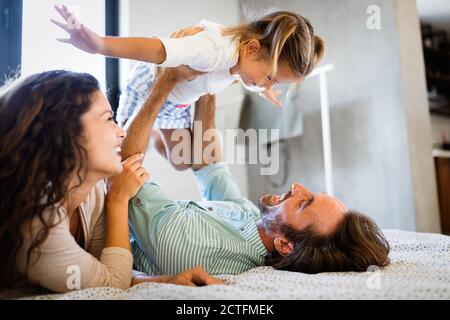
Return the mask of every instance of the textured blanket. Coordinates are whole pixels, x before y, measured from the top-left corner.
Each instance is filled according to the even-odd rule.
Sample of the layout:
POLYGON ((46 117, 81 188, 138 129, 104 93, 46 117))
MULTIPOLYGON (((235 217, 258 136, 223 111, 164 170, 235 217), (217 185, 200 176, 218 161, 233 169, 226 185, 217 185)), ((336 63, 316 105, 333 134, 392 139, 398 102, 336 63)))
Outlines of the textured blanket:
POLYGON ((235 300, 243 299, 247 300, 258 299, 264 300, 271 299, 450 299, 450 237, 437 234, 418 233, 394 230, 383 230, 391 246, 391 265, 381 270, 375 267, 366 272, 325 273, 314 275, 280 271, 267 267, 260 267, 236 276, 224 276, 218 277, 225 281, 226 285, 193 288, 166 284, 145 283, 131 288, 125 291, 117 289, 105 288, 86 289, 65 294, 34 297, 33 299, 231 299, 235 300))

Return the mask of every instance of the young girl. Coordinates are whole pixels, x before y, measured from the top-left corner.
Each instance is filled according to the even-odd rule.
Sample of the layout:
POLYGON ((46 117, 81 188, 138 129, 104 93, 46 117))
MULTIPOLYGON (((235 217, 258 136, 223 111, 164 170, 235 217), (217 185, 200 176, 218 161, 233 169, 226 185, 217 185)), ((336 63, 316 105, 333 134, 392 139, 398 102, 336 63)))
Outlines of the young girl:
MULTIPOLYGON (((314 29, 306 18, 292 12, 278 11, 250 23, 228 28, 214 22, 204 20, 198 25, 202 31, 194 35, 183 38, 135 38, 101 37, 77 21, 65 6, 56 8, 67 23, 62 23, 52 20, 57 25, 69 33, 70 39, 59 39, 89 53, 106 55, 111 57, 126 58, 151 63, 138 65, 133 82, 138 82, 140 77, 146 77, 147 87, 151 87, 157 65, 161 67, 173 67, 184 65, 205 73, 192 81, 177 84, 170 94, 157 119, 154 127, 159 129, 169 155, 177 142, 170 139, 174 130, 191 127, 190 106, 205 94, 216 94, 239 80, 249 90, 258 92, 276 105, 281 106, 271 86, 278 83, 297 83, 303 80, 321 60, 324 52, 324 44, 320 37, 314 35, 314 29)), ((141 104, 133 103, 128 106, 122 104, 118 111, 120 115, 119 124, 123 125, 141 104)), ((191 165, 180 165, 176 169, 185 169, 191 165)))

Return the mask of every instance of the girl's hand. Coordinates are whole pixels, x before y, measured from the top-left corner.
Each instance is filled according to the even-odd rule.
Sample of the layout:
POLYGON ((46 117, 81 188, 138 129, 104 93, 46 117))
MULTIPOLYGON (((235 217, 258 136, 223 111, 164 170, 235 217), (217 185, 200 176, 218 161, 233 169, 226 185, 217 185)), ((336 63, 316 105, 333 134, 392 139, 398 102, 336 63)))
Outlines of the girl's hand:
POLYGON ((118 199, 121 201, 125 201, 127 202, 134 197, 144 184, 148 180, 150 176, 148 172, 142 167, 142 163, 144 156, 143 154, 138 154, 132 156, 123 162, 123 171, 118 175, 114 177, 108 179, 108 191, 107 195, 108 199, 114 200, 118 199))
POLYGON ((68 33, 70 37, 66 39, 56 39, 59 41, 65 43, 71 44, 75 47, 79 49, 88 53, 95 54, 101 53, 103 49, 104 43, 103 38, 79 22, 77 18, 73 15, 65 5, 61 6, 55 5, 56 11, 61 15, 65 22, 66 23, 62 23, 52 19, 51 20, 54 24, 61 28, 68 33))
POLYGON ((259 95, 276 106, 276 107, 280 107, 282 106, 281 102, 277 99, 277 96, 281 94, 282 91, 281 90, 277 90, 272 87, 273 88, 267 89, 261 93, 259 95))

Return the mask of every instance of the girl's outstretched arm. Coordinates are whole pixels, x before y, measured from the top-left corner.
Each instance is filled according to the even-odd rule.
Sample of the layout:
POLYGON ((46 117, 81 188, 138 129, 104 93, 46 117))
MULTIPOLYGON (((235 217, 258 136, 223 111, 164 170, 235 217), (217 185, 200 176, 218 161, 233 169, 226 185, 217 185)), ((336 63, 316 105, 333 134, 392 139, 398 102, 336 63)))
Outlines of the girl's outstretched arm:
POLYGON ((69 34, 69 38, 57 40, 61 42, 71 44, 79 49, 92 54, 101 54, 107 56, 119 58, 124 58, 158 64, 162 64, 166 59, 166 53, 163 43, 158 38, 132 38, 110 37, 102 37, 78 21, 76 17, 69 10, 65 5, 61 6, 55 6, 56 10, 66 22, 62 23, 52 19, 52 22, 64 30, 69 34))
POLYGON ((166 59, 166 52, 163 43, 158 38, 134 38, 112 37, 104 37, 104 48, 102 54, 111 57, 131 59, 161 65, 166 59))

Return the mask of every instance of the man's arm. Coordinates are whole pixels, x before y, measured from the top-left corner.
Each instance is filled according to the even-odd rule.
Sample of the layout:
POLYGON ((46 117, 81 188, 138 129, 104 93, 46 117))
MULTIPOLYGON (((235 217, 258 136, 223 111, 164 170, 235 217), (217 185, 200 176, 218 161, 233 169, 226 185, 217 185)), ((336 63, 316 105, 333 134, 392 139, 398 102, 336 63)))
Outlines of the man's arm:
POLYGON ((193 136, 192 151, 193 162, 192 169, 196 171, 211 164, 222 162, 222 151, 218 134, 215 125, 215 120, 216 100, 214 95, 205 95, 196 103, 194 119, 194 127, 192 135, 193 136))
POLYGON ((175 68, 170 68, 162 69, 158 74, 154 86, 150 95, 144 103, 142 108, 137 115, 131 122, 131 124, 127 131, 127 136, 124 140, 122 150, 122 159, 126 159, 133 154, 141 153, 145 154, 148 146, 154 122, 163 104, 176 83, 195 79, 198 76, 202 74, 202 72, 196 71, 186 66, 182 66, 175 68))
POLYGON ((215 96, 209 95, 205 95, 197 102, 195 112, 195 121, 201 121, 201 126, 194 124, 193 137, 193 163, 192 168, 203 199, 209 201, 229 201, 234 202, 241 206, 246 214, 259 217, 259 210, 246 198, 241 193, 238 186, 230 172, 227 165, 223 163, 222 148, 219 133, 215 126, 215 112, 216 108, 215 101, 215 96), (210 154, 211 149, 215 151, 210 154))
POLYGON ((127 136, 124 140, 122 150, 122 159, 126 159, 132 155, 140 153, 145 154, 147 149, 154 122, 162 106, 166 100, 168 95, 176 83, 176 78, 171 70, 166 69, 158 75, 151 93, 149 97, 145 101, 143 106, 137 115, 132 121, 130 126, 127 132, 127 136))

